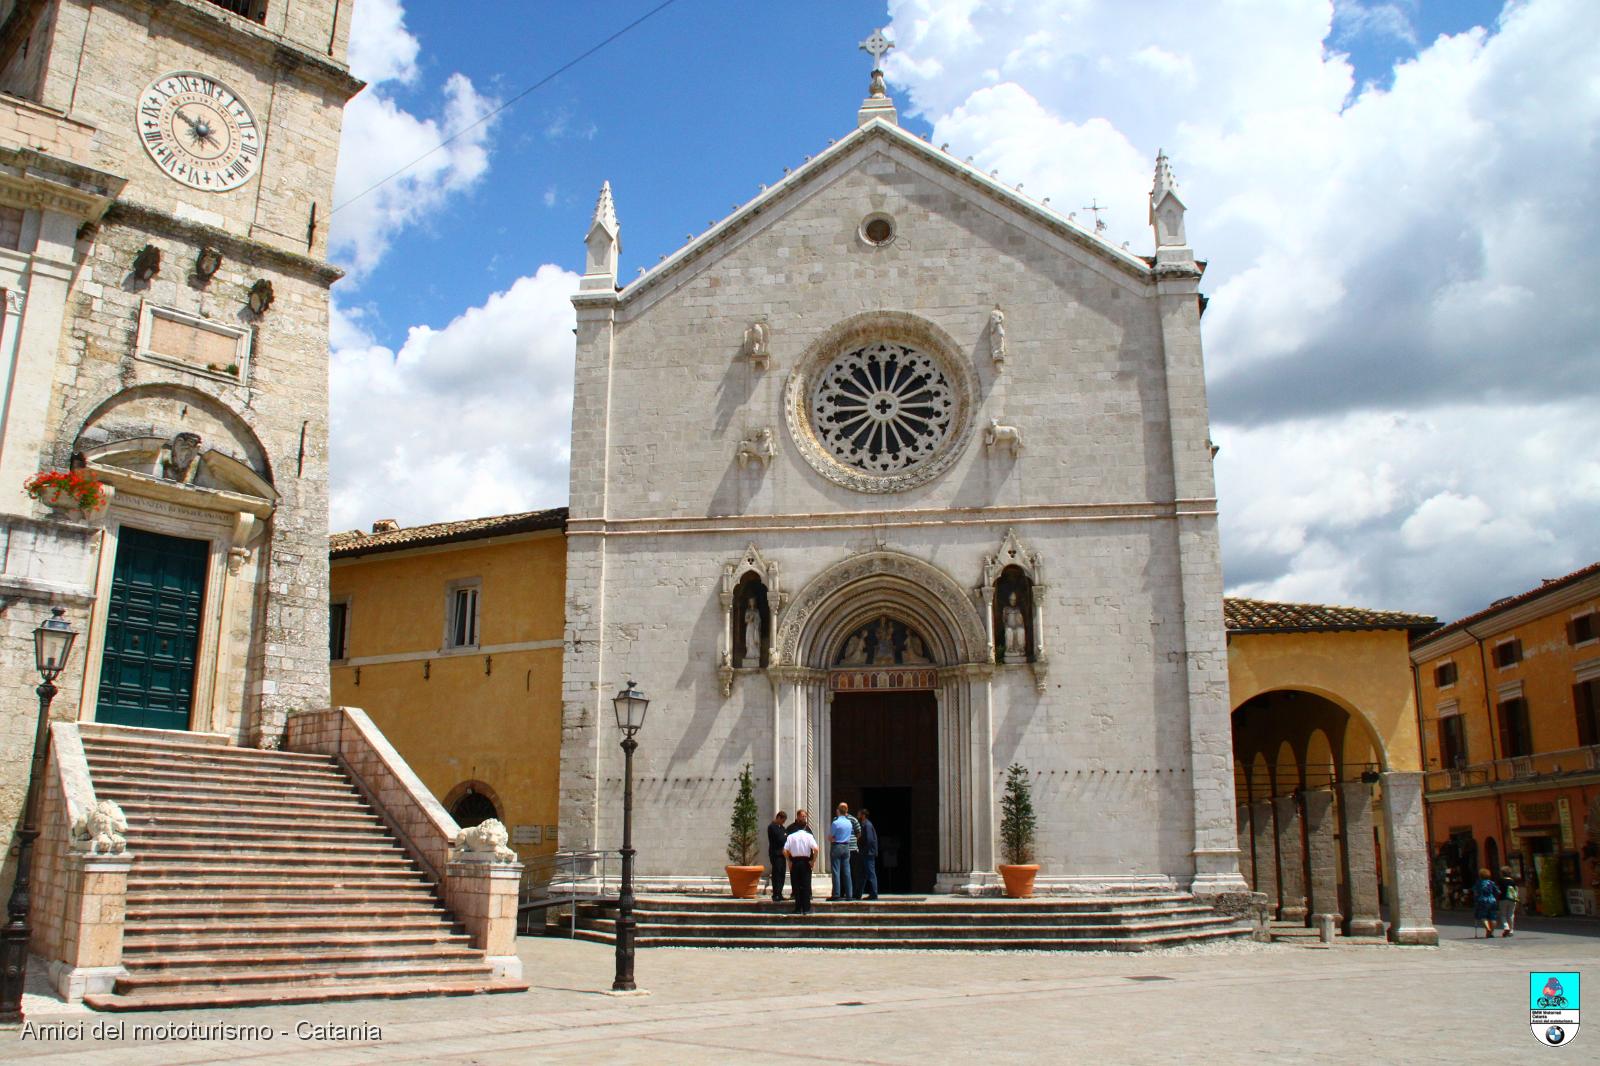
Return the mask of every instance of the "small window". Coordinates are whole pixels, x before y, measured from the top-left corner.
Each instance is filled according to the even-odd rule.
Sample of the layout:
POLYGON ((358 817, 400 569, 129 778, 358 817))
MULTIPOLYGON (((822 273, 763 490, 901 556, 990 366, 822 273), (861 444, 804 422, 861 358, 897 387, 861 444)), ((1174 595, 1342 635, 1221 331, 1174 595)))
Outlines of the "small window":
POLYGON ((469 583, 454 583, 448 592, 447 607, 447 624, 445 648, 465 648, 478 646, 478 616, 479 582, 475 579, 469 583))
POLYGON ((0 205, 0 249, 21 250, 24 212, 18 208, 0 205))
POLYGON ((347 630, 349 611, 349 605, 346 601, 329 604, 329 627, 330 661, 341 661, 347 658, 347 630))
POLYGON ((883 246, 890 244, 895 239, 895 227, 893 221, 889 216, 881 214, 873 214, 864 219, 859 232, 863 240, 872 245, 883 246))
POLYGON ((1452 660, 1438 665, 1433 672, 1436 688, 1444 688, 1454 685, 1457 680, 1457 666, 1452 660))
POLYGON ((1574 698, 1577 720, 1579 744, 1585 746, 1600 744, 1600 680, 1587 680, 1574 686, 1574 698))
POLYGON ((1595 640, 1600 633, 1600 625, 1597 625, 1597 616, 1594 610, 1570 619, 1568 627, 1569 644, 1576 645, 1595 640))
POLYGON ((1493 660, 1496 667, 1503 669, 1519 663, 1522 659, 1522 646, 1520 640, 1514 639, 1496 645, 1493 650, 1493 660))

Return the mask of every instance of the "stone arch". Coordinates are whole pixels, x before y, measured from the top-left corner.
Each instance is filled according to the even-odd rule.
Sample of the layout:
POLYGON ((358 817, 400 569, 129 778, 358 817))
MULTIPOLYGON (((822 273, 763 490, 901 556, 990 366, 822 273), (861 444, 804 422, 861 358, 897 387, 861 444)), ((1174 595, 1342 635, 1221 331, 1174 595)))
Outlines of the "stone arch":
POLYGON ((197 432, 207 448, 239 463, 270 484, 274 478, 267 450, 247 421, 227 403, 205 391, 171 382, 143 384, 110 394, 83 411, 69 452, 82 452, 127 440, 152 439, 164 441, 178 431, 197 432))
POLYGON ((987 641, 983 622, 959 585, 939 568, 905 553, 883 550, 853 556, 824 571, 807 584, 780 618, 773 664, 826 669, 849 633, 882 614, 915 628, 927 643, 930 657, 942 665, 975 664, 987 661, 987 641))
POLYGON ((1338 761, 1334 746, 1325 730, 1319 726, 1311 730, 1306 742, 1304 755, 1303 776, 1305 787, 1314 788, 1330 786, 1339 776, 1338 761))
POLYGON ((479 823, 463 821, 457 814, 458 810, 466 811, 481 806, 472 802, 475 798, 487 805, 487 811, 479 821, 492 816, 503 821, 505 808, 497 794, 491 786, 480 780, 472 779, 456 784, 446 796, 443 804, 463 829, 479 823))
POLYGON ((1278 796, 1290 795, 1303 785, 1303 764, 1300 754, 1287 738, 1280 743, 1275 754, 1275 761, 1273 765, 1274 779, 1274 794, 1278 796))
POLYGON ((1349 728, 1336 739, 1330 733, 1330 740, 1335 742, 1335 755, 1345 762, 1351 761, 1351 755, 1345 749, 1350 748, 1351 731, 1373 752, 1379 770, 1390 770, 1390 758, 1382 737, 1373 724, 1354 703, 1336 691, 1321 686, 1296 684, 1292 686, 1265 688, 1242 695, 1234 693, 1233 719, 1237 727, 1238 716, 1256 701, 1281 694, 1292 695, 1300 693, 1321 698, 1347 715, 1349 728))

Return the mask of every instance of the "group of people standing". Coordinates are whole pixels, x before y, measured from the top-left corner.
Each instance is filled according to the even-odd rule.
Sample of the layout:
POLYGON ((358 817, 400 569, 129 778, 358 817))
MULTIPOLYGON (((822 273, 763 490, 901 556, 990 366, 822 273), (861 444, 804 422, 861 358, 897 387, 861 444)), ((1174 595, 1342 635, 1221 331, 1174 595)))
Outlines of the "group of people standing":
POLYGON ((1520 885, 1509 866, 1503 866, 1497 879, 1488 868, 1481 868, 1478 872, 1479 878, 1474 889, 1474 919, 1482 925, 1485 937, 1493 937, 1497 920, 1503 937, 1512 937, 1517 905, 1520 899, 1520 885))
MULTIPOLYGON (((832 886, 829 901, 878 898, 878 864, 879 840, 868 810, 864 808, 857 815, 851 815, 847 804, 842 802, 837 805, 836 816, 826 829, 832 886)), ((781 902, 787 872, 796 914, 811 914, 811 880, 813 865, 822 848, 811 830, 808 811, 797 810, 794 823, 786 823, 787 813, 779 810, 767 828, 773 902, 781 902)))

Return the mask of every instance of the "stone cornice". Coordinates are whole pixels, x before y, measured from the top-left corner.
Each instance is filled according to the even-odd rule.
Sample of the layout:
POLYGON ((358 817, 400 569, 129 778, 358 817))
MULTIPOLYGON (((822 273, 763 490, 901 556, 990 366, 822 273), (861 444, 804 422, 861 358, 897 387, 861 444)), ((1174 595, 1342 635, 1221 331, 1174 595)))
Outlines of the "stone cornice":
POLYGON ((1453 623, 1438 634, 1424 637, 1413 643, 1410 655, 1414 664, 1421 664, 1484 639, 1502 635, 1522 625, 1600 596, 1600 573, 1552 590, 1546 595, 1536 596, 1468 623, 1453 623))
POLYGON ((0 197, 0 204, 26 209, 56 211, 87 220, 99 219, 106 211, 127 182, 124 178, 29 148, 0 147, 0 197))
POLYGON ((119 199, 105 214, 106 222, 121 223, 188 241, 196 245, 215 245, 231 258, 242 262, 269 266, 283 273, 304 278, 328 287, 345 275, 343 271, 330 263, 274 247, 213 226, 180 217, 154 207, 119 199))
POLYGON ((148 12, 152 23, 165 19, 175 23, 184 34, 229 47, 258 62, 269 62, 280 69, 318 83, 333 91, 342 100, 347 101, 367 84, 352 75, 346 65, 272 32, 257 24, 203 0, 123 0, 148 12))

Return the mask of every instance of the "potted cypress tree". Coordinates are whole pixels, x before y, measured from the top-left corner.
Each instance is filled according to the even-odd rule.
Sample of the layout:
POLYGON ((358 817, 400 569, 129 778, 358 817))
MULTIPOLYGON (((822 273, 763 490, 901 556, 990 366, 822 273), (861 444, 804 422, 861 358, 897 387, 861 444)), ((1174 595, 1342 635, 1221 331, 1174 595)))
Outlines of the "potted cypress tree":
POLYGON ((751 768, 747 762, 741 773, 739 791, 734 803, 727 854, 730 864, 725 867, 733 898, 750 899, 756 896, 764 869, 758 862, 758 850, 759 815, 754 795, 751 768))
POLYGON ((1000 834, 1004 861, 997 867, 1004 883, 1005 896, 1016 898, 1032 897, 1034 883, 1039 867, 1033 860, 1036 817, 1031 798, 1031 782, 1027 768, 1015 763, 1008 768, 1001 808, 1000 834))

